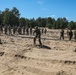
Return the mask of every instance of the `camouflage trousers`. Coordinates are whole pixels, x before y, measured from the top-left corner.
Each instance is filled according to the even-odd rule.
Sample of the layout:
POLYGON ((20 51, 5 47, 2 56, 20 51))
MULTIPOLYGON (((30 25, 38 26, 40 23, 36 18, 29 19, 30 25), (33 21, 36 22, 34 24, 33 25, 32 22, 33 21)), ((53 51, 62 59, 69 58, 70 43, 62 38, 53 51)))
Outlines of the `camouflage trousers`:
POLYGON ((39 44, 42 45, 41 40, 41 36, 40 35, 36 35, 34 38, 34 44, 36 44, 36 40, 38 37, 39 44))

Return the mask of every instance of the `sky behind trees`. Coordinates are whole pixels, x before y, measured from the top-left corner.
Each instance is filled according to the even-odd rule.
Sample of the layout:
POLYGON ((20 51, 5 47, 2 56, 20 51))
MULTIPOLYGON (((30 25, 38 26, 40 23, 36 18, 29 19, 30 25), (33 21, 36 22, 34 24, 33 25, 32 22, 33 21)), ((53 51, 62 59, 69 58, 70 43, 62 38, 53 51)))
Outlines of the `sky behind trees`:
POLYGON ((72 21, 76 21, 76 7, 75 9, 76 5, 76 0, 0 0, 0 10, 3 11, 6 9, 4 8, 9 8, 10 10, 14 7, 16 7, 19 11, 21 15, 21 17, 24 17, 30 19, 31 18, 33 18, 44 17, 42 18, 51 17, 56 19, 60 17, 62 18, 65 17, 69 20, 68 21, 74 20, 72 21))

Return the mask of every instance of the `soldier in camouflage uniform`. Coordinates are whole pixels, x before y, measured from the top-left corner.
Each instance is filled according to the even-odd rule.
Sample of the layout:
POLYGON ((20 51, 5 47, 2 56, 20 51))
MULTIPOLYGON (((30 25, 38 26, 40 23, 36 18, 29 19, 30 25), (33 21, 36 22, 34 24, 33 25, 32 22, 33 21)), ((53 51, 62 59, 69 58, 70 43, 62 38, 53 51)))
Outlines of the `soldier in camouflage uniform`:
POLYGON ((44 30, 42 27, 42 35, 44 31, 44 30))
POLYGON ((74 37, 76 43, 76 29, 74 32, 74 37))
POLYGON ((29 29, 30 28, 26 27, 26 35, 29 35, 29 29))
POLYGON ((25 35, 25 31, 26 27, 24 25, 23 30, 23 35, 25 35))
POLYGON ((46 34, 47 30, 45 27, 44 33, 46 34))
POLYGON ((41 39, 41 34, 40 29, 37 28, 39 27, 36 27, 33 33, 33 34, 36 33, 35 37, 34 38, 34 43, 36 46, 36 39, 38 38, 40 46, 41 47, 42 46, 41 39))
POLYGON ((11 33, 11 29, 12 29, 10 25, 8 27, 9 35, 11 35, 12 31, 11 33))
POLYGON ((71 40, 73 36, 73 33, 71 29, 70 28, 69 36, 69 40, 71 40))
POLYGON ((32 35, 32 27, 30 27, 30 35, 32 35))
POLYGON ((3 33, 3 24, 1 24, 0 27, 0 32, 3 33))
POLYGON ((62 29, 60 33, 60 41, 62 37, 63 41, 64 39, 64 30, 62 29))
POLYGON ((21 29, 20 25, 19 27, 18 25, 18 34, 21 35, 22 34, 21 29))
POLYGON ((7 34, 8 29, 6 24, 4 27, 5 34, 7 34))
POLYGON ((15 34, 17 30, 17 26, 13 26, 13 34, 15 34))

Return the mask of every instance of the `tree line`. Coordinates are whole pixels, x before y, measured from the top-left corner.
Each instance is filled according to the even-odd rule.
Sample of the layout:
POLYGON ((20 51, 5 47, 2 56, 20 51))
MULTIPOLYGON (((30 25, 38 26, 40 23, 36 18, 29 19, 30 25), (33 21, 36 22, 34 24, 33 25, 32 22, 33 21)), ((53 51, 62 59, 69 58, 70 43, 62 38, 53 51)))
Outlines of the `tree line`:
MULTIPOLYGON (((63 29, 61 28, 66 29, 64 28, 75 29, 76 27, 76 22, 72 21, 69 22, 65 17, 63 18, 59 17, 56 21, 55 19, 51 17, 46 18, 38 17, 37 19, 31 18, 33 19, 29 19, 22 17, 20 17, 20 13, 18 9, 15 7, 14 6, 11 10, 8 8, 7 8, 3 11, 0 10, 0 25, 4 25, 3 26, 7 24, 7 25, 11 25, 11 27, 17 25, 18 26, 22 26, 20 27, 26 26, 31 27, 29 26, 33 27, 37 26, 42 27, 47 27, 51 29, 63 29)), ((25 12, 25 14, 26 14, 26 13, 25 12)))

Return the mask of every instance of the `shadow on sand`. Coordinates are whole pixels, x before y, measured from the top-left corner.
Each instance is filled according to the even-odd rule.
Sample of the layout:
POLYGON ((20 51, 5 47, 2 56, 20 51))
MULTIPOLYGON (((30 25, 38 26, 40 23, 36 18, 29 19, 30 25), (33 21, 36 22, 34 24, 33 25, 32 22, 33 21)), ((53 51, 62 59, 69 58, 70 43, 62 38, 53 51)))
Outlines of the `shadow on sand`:
POLYGON ((40 46, 41 45, 35 45, 38 46, 41 48, 46 49, 52 49, 48 46, 44 45, 40 46))

